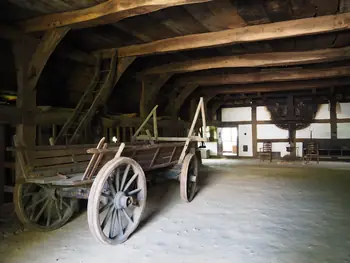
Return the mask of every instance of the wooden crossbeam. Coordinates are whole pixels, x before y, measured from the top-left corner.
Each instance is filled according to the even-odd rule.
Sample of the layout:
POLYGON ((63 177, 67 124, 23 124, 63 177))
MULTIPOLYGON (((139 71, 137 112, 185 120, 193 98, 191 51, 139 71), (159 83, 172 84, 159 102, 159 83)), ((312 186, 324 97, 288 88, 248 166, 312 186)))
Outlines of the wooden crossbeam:
MULTIPOLYGON (((40 39, 28 34, 14 27, 4 24, 0 24, 0 34, 2 38, 9 40, 13 42, 24 41, 28 45, 36 46, 40 44, 40 39)), ((80 50, 72 48, 72 47, 61 44, 55 51, 58 56, 62 57, 81 63, 91 65, 95 65, 95 57, 80 50)))
MULTIPOLYGON (((341 31, 350 29, 350 12, 341 14, 317 17, 294 20, 258 25, 249 26, 215 32, 188 35, 165 39, 143 44, 123 47, 118 49, 118 55, 122 57, 131 56, 139 56, 185 50, 200 48, 221 46, 226 45, 285 38, 341 31)), ((110 53, 114 49, 106 49, 103 53, 110 53)))
POLYGON ((322 68, 310 69, 283 69, 275 70, 250 73, 240 74, 213 75, 205 76, 195 76, 185 77, 178 80, 175 84, 176 87, 181 87, 185 86, 189 84, 197 84, 201 86, 225 85, 230 84, 245 84, 252 83, 273 82, 317 79, 339 77, 343 77, 350 76, 350 66, 345 66, 343 67, 322 68))
POLYGON ((32 32, 43 31, 54 28, 65 26, 70 26, 76 28, 83 28, 106 24, 113 23, 126 18, 149 13, 169 7, 190 4, 207 2, 212 0, 135 0, 131 1, 119 0, 110 0, 91 7, 78 10, 46 15, 30 19, 19 23, 19 26, 27 32, 32 32))
POLYGON ((203 95, 233 94, 252 93, 261 93, 282 91, 299 90, 304 90, 316 88, 326 88, 350 85, 350 78, 342 78, 340 79, 335 79, 300 81, 289 82, 273 83, 264 83, 245 85, 231 85, 228 87, 222 86, 208 87, 198 88, 198 96, 203 95))
POLYGON ((166 108, 166 112, 172 112, 173 116, 177 116, 178 113, 181 107, 185 101, 187 97, 189 97, 198 87, 198 85, 196 84, 189 84, 189 85, 182 89, 180 93, 176 98, 173 105, 174 105, 172 110, 170 109, 172 105, 171 102, 169 105, 167 109, 166 108))
POLYGON ((298 52, 275 52, 267 53, 247 54, 232 56, 222 56, 202 59, 185 61, 160 65, 146 70, 141 73, 145 75, 171 73, 181 73, 188 72, 211 69, 224 68, 256 67, 288 66, 292 65, 309 64, 345 60, 350 58, 350 47, 346 47, 342 48, 336 48, 319 50, 298 52))

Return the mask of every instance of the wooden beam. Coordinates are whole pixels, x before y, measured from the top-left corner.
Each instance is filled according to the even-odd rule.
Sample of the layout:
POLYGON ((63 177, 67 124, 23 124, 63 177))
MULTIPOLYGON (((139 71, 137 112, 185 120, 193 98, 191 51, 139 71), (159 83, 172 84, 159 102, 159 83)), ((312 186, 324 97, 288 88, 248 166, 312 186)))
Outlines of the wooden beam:
MULTIPOLYGON (((25 41, 22 40, 13 42, 13 48, 17 77, 17 84, 18 88, 17 97, 17 107, 23 111, 21 112, 34 112, 37 110, 36 105, 36 86, 42 72, 47 62, 54 50, 69 30, 68 28, 61 28, 47 31, 42 38, 36 48, 29 47, 25 41)), ((36 144, 36 126, 34 122, 34 119, 27 116, 22 116, 22 122, 16 128, 16 133, 18 141, 25 146, 31 147, 36 144)))
POLYGON ((260 84, 240 85, 234 85, 227 87, 207 87, 198 89, 199 95, 206 94, 216 95, 219 94, 232 94, 251 93, 255 93, 259 92, 263 93, 268 92, 287 91, 294 90, 304 90, 316 88, 327 88, 341 86, 345 86, 350 85, 350 78, 344 78, 340 79, 332 79, 322 80, 302 81, 288 82, 274 83, 264 83, 260 84))
POLYGON ((177 116, 179 112, 181 107, 185 101, 187 97, 189 97, 198 87, 198 85, 194 84, 189 84, 189 85, 182 89, 180 93, 175 100, 173 104, 170 102, 168 107, 166 110, 166 112, 172 112, 172 116, 177 116), (172 108, 173 105, 173 107, 172 111, 170 108, 172 108))
MULTIPOLYGON (((346 30, 350 29, 350 12, 341 14, 302 19, 272 23, 268 24, 248 26, 240 28, 226 30, 215 32, 188 35, 171 38, 138 45, 127 46, 118 49, 119 56, 123 57, 130 56, 138 56, 192 49, 236 44, 267 40, 280 39, 300 36, 320 34, 346 30)), ((109 53, 114 49, 108 49, 103 51, 109 53)))
POLYGON ((46 15, 34 18, 20 22, 19 25, 26 32, 33 32, 42 31, 65 26, 69 26, 75 28, 83 28, 106 24, 114 23, 118 21, 126 18, 149 13, 169 7, 189 4, 207 2, 212 0, 135 0, 131 1, 115 0, 110 0, 91 7, 78 10, 46 15))
MULTIPOLYGON (((26 42, 26 45, 36 46, 40 44, 40 40, 18 29, 8 25, 0 24, 0 37, 14 42, 22 41, 26 42)), ((78 50, 63 44, 58 47, 56 51, 58 56, 72 60, 81 63, 91 65, 95 65, 95 57, 80 50, 78 50)))
POLYGON ((6 150, 5 141, 5 126, 0 124, 0 207, 3 205, 4 201, 4 196, 5 190, 4 192, 5 186, 5 166, 4 168, 5 161, 5 148, 6 150))
POLYGON ((155 105, 154 106, 156 99, 157 95, 163 85, 171 78, 172 74, 163 74, 156 77, 150 78, 152 77, 147 77, 142 79, 142 86, 140 104, 140 116, 142 117, 146 117, 150 111, 155 105))
POLYGON ((258 72, 242 74, 233 74, 205 76, 193 76, 184 78, 180 78, 175 84, 175 87, 179 87, 184 86, 188 84, 197 84, 201 86, 225 85, 230 84, 245 84, 252 83, 273 82, 317 79, 350 76, 350 69, 349 65, 344 67, 323 68, 309 69, 283 69, 275 70, 258 72))
POLYGON ((336 61, 350 59, 350 47, 345 47, 343 48, 326 49, 320 50, 297 52, 276 52, 268 53, 246 54, 234 56, 223 56, 194 60, 190 60, 181 62, 166 64, 147 69, 141 73, 144 75, 170 73, 181 73, 188 72, 211 69, 224 68, 256 67, 288 66, 292 65, 309 64, 336 61))
POLYGON ((47 31, 41 40, 36 50, 31 59, 28 69, 27 75, 28 79, 27 78, 28 83, 27 84, 29 89, 33 89, 35 88, 43 70, 49 58, 57 46, 68 32, 70 28, 66 27, 47 31))

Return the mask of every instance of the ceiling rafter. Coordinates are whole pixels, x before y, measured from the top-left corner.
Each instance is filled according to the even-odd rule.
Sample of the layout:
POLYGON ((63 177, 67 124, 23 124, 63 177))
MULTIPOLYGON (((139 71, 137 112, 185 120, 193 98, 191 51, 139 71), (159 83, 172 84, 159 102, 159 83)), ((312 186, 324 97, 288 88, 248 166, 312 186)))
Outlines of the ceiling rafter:
POLYGON ((68 26, 82 28, 113 23, 126 18, 149 13, 169 7, 190 4, 207 2, 212 0, 135 0, 131 1, 113 0, 109 0, 94 6, 77 10, 45 15, 20 22, 19 26, 27 32, 32 32, 43 31, 54 28, 68 26))

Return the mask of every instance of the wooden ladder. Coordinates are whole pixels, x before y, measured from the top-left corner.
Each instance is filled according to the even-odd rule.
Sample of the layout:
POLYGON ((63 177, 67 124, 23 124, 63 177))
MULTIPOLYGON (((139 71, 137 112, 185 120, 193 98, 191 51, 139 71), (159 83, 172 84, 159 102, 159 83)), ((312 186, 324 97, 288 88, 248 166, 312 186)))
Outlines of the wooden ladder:
POLYGON ((98 56, 94 75, 90 84, 84 93, 69 119, 66 122, 56 138, 55 144, 72 144, 76 142, 93 117, 98 107, 104 104, 108 98, 109 93, 113 87, 115 83, 117 64, 117 55, 115 52, 111 57, 102 62, 98 56), (89 105, 89 100, 92 96, 94 97, 93 102, 89 105))

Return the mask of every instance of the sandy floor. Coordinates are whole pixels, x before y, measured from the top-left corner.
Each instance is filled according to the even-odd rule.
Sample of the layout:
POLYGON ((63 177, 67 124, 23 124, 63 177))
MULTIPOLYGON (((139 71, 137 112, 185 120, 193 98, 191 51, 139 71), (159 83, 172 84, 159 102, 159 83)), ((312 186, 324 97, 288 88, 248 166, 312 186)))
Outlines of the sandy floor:
POLYGON ((150 197, 146 218, 135 234, 125 244, 114 247, 99 244, 91 236, 87 226, 85 213, 80 216, 58 231, 46 233, 23 232, 0 241, 0 263, 40 263, 63 262, 75 263, 120 262, 164 262, 168 263, 191 262, 233 262, 237 263, 255 262, 268 263, 272 262, 309 263, 334 262, 341 263, 350 262, 350 182, 349 165, 345 164, 340 170, 331 170, 314 165, 308 166, 297 165, 265 164, 259 166, 256 162, 227 160, 207 160, 202 176, 203 186, 194 201, 188 205, 180 200, 177 182, 160 184, 150 190, 150 197))

